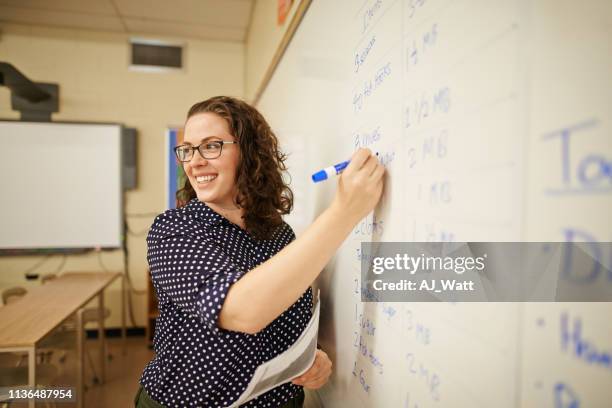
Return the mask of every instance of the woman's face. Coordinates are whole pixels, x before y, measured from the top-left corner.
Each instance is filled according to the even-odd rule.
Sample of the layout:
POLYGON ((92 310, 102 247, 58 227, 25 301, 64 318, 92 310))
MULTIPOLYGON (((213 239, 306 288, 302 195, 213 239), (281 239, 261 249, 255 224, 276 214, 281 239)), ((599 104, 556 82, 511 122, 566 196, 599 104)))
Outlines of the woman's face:
MULTIPOLYGON (((234 200, 237 194, 237 189, 235 183, 237 167, 240 157, 238 144, 225 144, 222 148, 221 155, 214 159, 204 159, 199 152, 195 151, 191 161, 183 163, 184 170, 199 200, 208 204, 215 204, 226 209, 235 207, 234 200)), ((227 121, 216 114, 207 112, 194 115, 188 119, 185 125, 184 143, 197 146, 202 143, 216 140, 221 141, 237 141, 231 134, 227 121)))

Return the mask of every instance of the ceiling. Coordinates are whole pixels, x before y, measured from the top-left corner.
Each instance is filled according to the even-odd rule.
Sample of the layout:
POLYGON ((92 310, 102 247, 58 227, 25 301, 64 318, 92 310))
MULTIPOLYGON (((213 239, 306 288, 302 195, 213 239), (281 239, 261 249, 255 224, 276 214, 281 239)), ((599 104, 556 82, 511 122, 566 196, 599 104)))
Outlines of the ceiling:
POLYGON ((254 0, 0 0, 0 22, 6 22, 32 25, 82 29, 140 35, 144 34, 153 35, 245 42, 254 0))

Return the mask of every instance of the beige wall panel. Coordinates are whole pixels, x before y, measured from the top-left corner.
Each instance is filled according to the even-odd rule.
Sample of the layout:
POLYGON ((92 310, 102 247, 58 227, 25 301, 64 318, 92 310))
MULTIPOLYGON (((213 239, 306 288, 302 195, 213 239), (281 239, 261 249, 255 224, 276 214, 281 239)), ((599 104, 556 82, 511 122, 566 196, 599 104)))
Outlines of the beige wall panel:
MULTIPOLYGON (((60 84, 60 112, 53 115, 53 121, 119 122, 138 129, 138 188, 127 193, 125 199, 128 224, 135 235, 128 235, 129 262, 134 288, 145 289, 146 253, 145 233, 155 217, 134 217, 129 214, 156 214, 165 210, 165 131, 168 126, 182 124, 187 111, 193 103, 218 94, 224 94, 242 97, 244 86, 244 47, 241 43, 191 40, 170 37, 166 40, 185 42, 184 70, 167 73, 144 73, 129 70, 129 48, 127 35, 89 31, 33 27, 13 24, 0 24, 0 58, 12 64, 33 81, 54 82, 60 84)), ((99 254, 73 255, 68 257, 61 271, 98 271, 105 267, 110 270, 122 270, 122 251, 113 251, 99 254)), ((24 272, 41 261, 43 257, 21 257, 0 257, 0 288, 16 285, 35 285, 39 283, 24 282, 24 272)), ((107 304, 113 312, 107 327, 116 327, 120 324, 119 307, 119 283, 114 283, 109 290, 107 304)), ((7 87, 0 87, 0 119, 15 119, 20 116, 10 108, 10 93, 7 87)), ((142 327, 145 323, 145 295, 132 294, 136 324, 142 327)), ((34 271, 41 274, 53 272, 61 265, 62 257, 57 255, 48 259, 34 271)))

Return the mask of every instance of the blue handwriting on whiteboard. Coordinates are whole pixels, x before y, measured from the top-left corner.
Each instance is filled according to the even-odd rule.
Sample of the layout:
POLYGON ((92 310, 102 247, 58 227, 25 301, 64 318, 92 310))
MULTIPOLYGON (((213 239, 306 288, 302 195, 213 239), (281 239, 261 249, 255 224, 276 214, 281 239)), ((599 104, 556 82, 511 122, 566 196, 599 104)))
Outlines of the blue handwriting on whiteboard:
POLYGON ((563 246, 561 272, 561 277, 568 281, 575 283, 589 284, 595 282, 602 274, 605 281, 607 278, 608 284, 612 281, 612 246, 608 243, 600 243, 587 231, 576 228, 568 228, 563 230, 565 246, 563 246), (574 268, 574 252, 575 250, 588 255, 588 258, 583 256, 574 268), (592 266, 591 270, 585 271, 585 257, 592 266), (584 243, 578 251, 575 243, 579 242, 584 243), (610 251, 607 260, 604 251, 610 251))
POLYGON ((355 67, 355 71, 353 72, 357 73, 358 72, 360 67, 364 64, 366 59, 375 43, 376 43, 376 36, 373 36, 364 49, 361 50, 361 52, 356 54, 355 57, 355 61, 354 63, 355 67))
POLYGON ((572 389, 567 385, 561 382, 554 385, 554 408, 580 408, 580 403, 578 398, 572 389))
POLYGON ((378 126, 370 132, 360 133, 362 134, 356 134, 354 138, 354 146, 356 150, 362 147, 366 147, 373 144, 377 142, 381 139, 380 126, 378 126))
POLYGON ((374 323, 370 319, 366 317, 362 314, 360 314, 360 325, 361 329, 365 329, 365 333, 370 336, 374 336, 375 335, 376 327, 374 323))
POLYGON ((410 310, 406 310, 406 314, 405 327, 408 332, 413 331, 415 336, 416 341, 424 345, 429 345, 431 342, 431 332, 429 328, 420 322, 415 322, 414 319, 413 312, 410 310))
POLYGON ((387 78, 391 75, 392 71, 391 70, 391 63, 389 62, 382 67, 376 72, 375 77, 375 88, 376 88, 382 85, 382 84, 385 80, 387 78))
POLYGON ((380 153, 378 157, 379 161, 383 166, 388 167, 389 164, 394 161, 395 157, 395 153, 394 151, 390 151, 388 152, 384 152, 380 153))
MULTIPOLYGON (((551 188, 545 191, 550 195, 580 193, 602 193, 612 192, 612 158, 606 157, 601 153, 592 150, 580 156, 572 152, 572 146, 576 138, 583 137, 588 137, 588 135, 579 135, 579 133, 596 128, 599 124, 599 120, 592 118, 543 135, 543 139, 549 141, 560 140, 560 155, 559 159, 561 165, 560 188, 551 188)), ((585 145, 584 138, 580 144, 585 145)))
POLYGON ((368 79, 363 82, 363 85, 357 93, 353 95, 353 111, 356 113, 362 110, 366 99, 373 95, 376 90, 381 87, 392 74, 391 62, 388 62, 376 71, 372 83, 372 79, 368 79))
POLYGON ((377 220, 376 215, 373 215, 371 221, 368 216, 363 220, 355 227, 354 231, 354 235, 363 235, 382 234, 384 230, 384 220, 377 220))
POLYGON ((450 88, 446 87, 442 87, 432 93, 424 92, 419 99, 417 99, 407 105, 404 112, 404 124, 405 128, 409 128, 414 125, 419 124, 432 117, 441 114, 445 114, 449 113, 451 107, 450 88))
MULTIPOLYGON (((433 159, 440 160, 445 158, 448 154, 448 129, 439 129, 432 132, 428 132, 423 138, 421 149, 421 161, 424 162, 433 159)), ((409 169, 413 169, 418 165, 417 148, 413 147, 409 147, 407 151, 407 156, 406 161, 409 169)))
POLYGON ((419 61, 419 55, 424 54, 431 48, 435 45, 438 37, 438 33, 437 24, 433 24, 433 26, 424 33, 417 39, 413 39, 406 48, 406 70, 410 70, 410 66, 414 66, 418 65, 419 61))
POLYGON ((352 372, 353 376, 358 377, 360 385, 365 392, 369 394, 371 387, 368 383, 365 377, 365 375, 363 369, 360 369, 358 374, 357 372, 358 368, 357 366, 357 362, 355 360, 353 370, 352 372))
POLYGON ((451 183, 447 179, 442 181, 438 181, 430 183, 429 196, 429 205, 443 204, 447 204, 452 201, 451 188, 451 183))
POLYGON ((372 260, 375 256, 373 254, 363 253, 361 249, 362 248, 356 248, 356 256, 357 260, 365 262, 367 264, 371 263, 372 260))
POLYGON ((416 10, 422 7, 426 2, 426 0, 409 0, 408 3, 408 19, 411 19, 415 14, 416 10))
POLYGON ((365 357, 370 364, 376 369, 378 374, 383 375, 383 365, 379 358, 374 354, 370 347, 369 348, 365 338, 361 335, 359 335, 359 343, 354 345, 358 348, 360 354, 365 357))
POLYGON ((567 313, 562 313, 561 318, 560 327, 561 345, 562 351, 590 365, 599 366, 609 370, 612 370, 612 354, 610 351, 598 350, 597 346, 592 341, 590 342, 583 338, 582 329, 582 321, 580 317, 574 317, 572 323, 567 313))
POLYGON ((362 286, 361 289, 361 297, 362 301, 371 302, 379 302, 380 300, 377 294, 376 294, 369 290, 370 289, 366 286, 362 286))
POLYGON ((456 238, 454 232, 436 228, 433 224, 425 224, 425 233, 426 235, 425 242, 455 242, 456 238))
POLYGON ((389 321, 394 317, 396 313, 396 309, 392 306, 384 303, 380 306, 382 306, 382 311, 383 315, 387 316, 387 321, 389 321))
POLYGON ((429 158, 441 159, 447 156, 447 149, 448 129, 442 129, 433 136, 426 136, 423 141, 422 148, 422 157, 423 161, 429 158))
POLYGON ((382 4, 382 0, 376 0, 376 1, 371 7, 367 8, 365 12, 363 17, 362 34, 365 33, 370 24, 371 21, 375 15, 380 9, 382 4))
POLYGON ((419 361, 416 355, 412 353, 408 353, 406 357, 408 361, 408 372, 424 383, 431 398, 437 402, 440 398, 440 377, 426 366, 422 361, 419 361))

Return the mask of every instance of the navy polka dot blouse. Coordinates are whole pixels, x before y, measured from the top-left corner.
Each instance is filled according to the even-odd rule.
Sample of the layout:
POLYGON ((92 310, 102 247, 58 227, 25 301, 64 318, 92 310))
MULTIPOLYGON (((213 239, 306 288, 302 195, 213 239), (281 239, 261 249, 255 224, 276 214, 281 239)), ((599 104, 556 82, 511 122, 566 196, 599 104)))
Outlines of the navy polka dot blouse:
MULTIPOLYGON (((246 388, 257 366, 283 352, 299 337, 311 317, 312 293, 310 288, 288 309, 258 334, 253 335, 221 329, 216 324, 227 292, 231 285, 247 272, 274 255, 294 239, 295 235, 290 226, 284 223, 269 240, 255 240, 247 232, 214 211, 195 197, 184 207, 167 211, 156 218, 147 237, 148 251, 147 256, 153 283, 158 297, 160 314, 157 320, 153 344, 156 357, 144 368, 140 382, 150 396, 166 407, 221 407, 231 405, 246 388)), ((279 407, 300 393, 301 388, 288 382, 247 403, 245 407, 279 407)))

